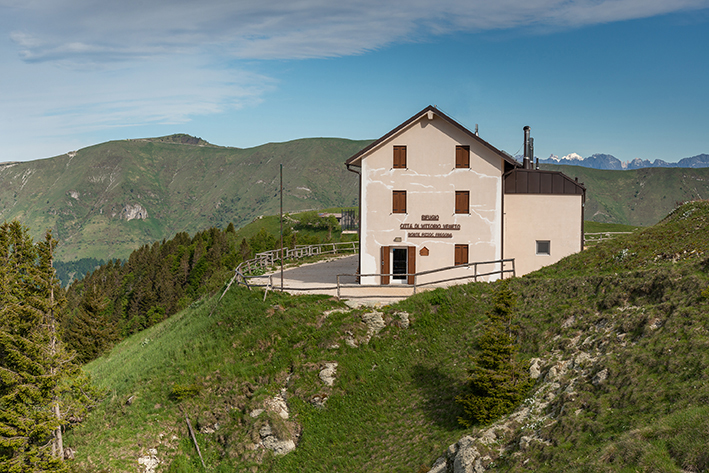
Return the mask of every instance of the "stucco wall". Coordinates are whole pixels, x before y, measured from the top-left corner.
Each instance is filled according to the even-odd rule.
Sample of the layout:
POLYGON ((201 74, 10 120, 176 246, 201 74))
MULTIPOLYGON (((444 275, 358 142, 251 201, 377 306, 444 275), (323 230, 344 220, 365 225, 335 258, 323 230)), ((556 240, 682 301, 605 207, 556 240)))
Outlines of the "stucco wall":
MULTIPOLYGON (((385 246, 416 247, 416 272, 454 265, 455 244, 469 244, 469 261, 483 261, 500 259, 501 253, 501 178, 502 158, 463 131, 435 115, 433 119, 422 118, 370 151, 362 160, 361 275, 381 273, 380 247, 385 246), (470 145, 470 169, 455 169, 455 145, 470 145), (407 190, 407 214, 392 213, 392 194, 394 190, 407 190), (455 193, 457 191, 470 191, 470 214, 455 214, 455 193), (407 169, 393 169, 393 145, 407 145, 407 169), (452 234, 450 238, 438 236, 415 237, 424 233, 452 234), (422 215, 438 215, 438 221, 423 220, 422 215), (442 228, 420 228, 425 224, 440 224, 442 228), (429 250, 428 256, 421 256, 420 251, 424 246, 429 250), (446 229, 444 225, 454 225, 456 229, 446 229)), ((379 284, 379 277, 362 277, 362 284, 379 284)), ((456 274, 470 274, 473 270, 459 269, 456 274)))
POLYGON ((558 261, 564 257, 581 250, 582 214, 582 195, 509 194, 504 195, 504 258, 515 258, 515 267, 518 277, 558 261), (550 255, 536 255, 536 240, 550 240, 550 255))

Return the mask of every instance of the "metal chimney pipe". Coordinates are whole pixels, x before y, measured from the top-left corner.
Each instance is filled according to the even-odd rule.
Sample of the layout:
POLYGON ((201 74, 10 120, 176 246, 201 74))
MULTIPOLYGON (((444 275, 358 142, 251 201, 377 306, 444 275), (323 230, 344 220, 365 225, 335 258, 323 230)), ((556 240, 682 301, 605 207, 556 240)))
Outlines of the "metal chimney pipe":
POLYGON ((530 158, 530 127, 528 126, 523 127, 524 133, 524 152, 523 165, 523 169, 531 169, 530 158))

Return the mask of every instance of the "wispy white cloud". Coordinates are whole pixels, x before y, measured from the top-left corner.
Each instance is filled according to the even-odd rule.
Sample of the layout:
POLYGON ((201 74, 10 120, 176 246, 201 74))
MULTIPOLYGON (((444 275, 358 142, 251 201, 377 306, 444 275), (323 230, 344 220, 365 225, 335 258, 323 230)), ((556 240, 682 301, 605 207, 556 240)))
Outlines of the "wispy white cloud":
POLYGON ((417 0, 384 1, 362 0, 335 2, 328 0, 301 0, 293 1, 271 0, 205 0, 201 2, 168 0, 108 2, 100 0, 32 0, 21 3, 14 0, 1 0, 0 5, 15 13, 17 20, 12 37, 25 61, 67 61, 86 62, 117 61, 169 53, 182 53, 212 46, 237 58, 269 59, 326 57, 357 54, 399 41, 410 41, 451 32, 530 27, 564 28, 647 17, 669 13, 709 7, 708 0, 527 0, 440 0, 436 2, 417 0))
POLYGON ((0 61, 4 66, 0 81, 0 127, 18 143, 16 153, 6 146, 0 159, 27 159, 20 154, 43 140, 114 127, 153 124, 184 123, 197 116, 223 112, 258 103, 277 81, 258 73, 248 60, 324 58, 361 54, 397 43, 423 41, 453 33, 527 28, 531 32, 562 29, 709 8, 709 0, 436 0, 350 0, 341 3, 328 0, 125 0, 113 3, 102 0, 0 0, 0 61))

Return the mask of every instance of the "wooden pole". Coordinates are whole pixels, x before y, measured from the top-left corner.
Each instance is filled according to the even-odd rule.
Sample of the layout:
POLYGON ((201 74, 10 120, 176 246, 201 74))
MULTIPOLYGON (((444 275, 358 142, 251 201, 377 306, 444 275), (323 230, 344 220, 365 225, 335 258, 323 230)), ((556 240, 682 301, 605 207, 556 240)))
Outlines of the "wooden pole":
POLYGON ((182 406, 180 406, 180 408, 185 416, 186 422, 192 439, 196 448, 202 464, 206 470, 206 466, 204 461, 198 444, 192 427, 189 419, 187 415, 182 408, 182 406))
POLYGON ((281 291, 283 292, 284 287, 283 278, 283 267, 284 263, 283 261, 284 257, 283 252, 283 166, 281 162, 280 167, 280 236, 281 258, 281 270, 280 274, 281 282, 281 291))

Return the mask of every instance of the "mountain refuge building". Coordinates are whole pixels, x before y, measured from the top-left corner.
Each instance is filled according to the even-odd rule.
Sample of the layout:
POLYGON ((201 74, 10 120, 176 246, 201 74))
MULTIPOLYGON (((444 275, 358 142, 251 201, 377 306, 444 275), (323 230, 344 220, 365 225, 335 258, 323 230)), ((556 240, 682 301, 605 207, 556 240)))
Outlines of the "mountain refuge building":
POLYGON ((361 284, 414 284, 413 273, 419 273, 416 284, 474 275, 475 262, 489 262, 497 273, 482 279, 491 280, 500 278, 503 259, 513 259, 516 274, 521 276, 583 249, 583 215, 586 189, 582 184, 560 172, 535 169, 530 159, 533 155, 533 142, 529 137, 529 128, 525 126, 525 159, 521 165, 510 155, 480 138, 477 132, 472 132, 433 106, 429 106, 347 160, 345 165, 360 176, 360 243, 359 266, 361 284), (441 268, 450 268, 442 272, 420 274, 441 268))

